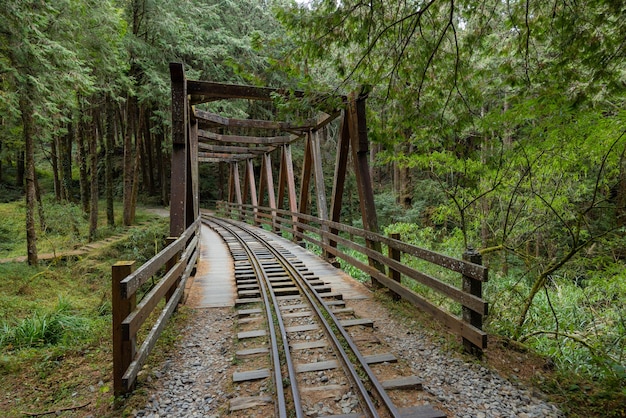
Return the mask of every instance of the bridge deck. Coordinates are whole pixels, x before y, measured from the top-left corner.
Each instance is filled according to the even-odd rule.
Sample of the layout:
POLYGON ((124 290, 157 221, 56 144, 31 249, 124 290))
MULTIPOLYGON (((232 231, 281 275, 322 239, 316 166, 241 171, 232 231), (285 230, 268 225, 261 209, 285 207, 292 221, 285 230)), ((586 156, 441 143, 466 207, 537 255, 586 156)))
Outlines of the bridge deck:
MULTIPOLYGON (((209 227, 203 225, 201 232, 201 255, 198 263, 197 272, 188 285, 186 292, 187 298, 185 303, 189 306, 195 308, 226 307, 235 306, 236 292, 234 276, 234 263, 226 245, 219 235, 209 227)), ((296 256, 301 261, 318 277, 329 284, 334 292, 343 294, 344 299, 366 299, 370 297, 371 293, 364 285, 356 281, 341 270, 334 267, 316 255, 290 241, 269 232, 258 229, 262 234, 266 236, 268 241, 275 241, 296 256)))

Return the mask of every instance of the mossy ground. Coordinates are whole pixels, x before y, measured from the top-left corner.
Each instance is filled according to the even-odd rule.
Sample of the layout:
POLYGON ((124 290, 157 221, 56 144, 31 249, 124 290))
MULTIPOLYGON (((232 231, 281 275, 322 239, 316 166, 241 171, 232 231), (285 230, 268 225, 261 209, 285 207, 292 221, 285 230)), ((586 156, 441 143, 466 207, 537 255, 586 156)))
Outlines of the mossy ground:
MULTIPOLYGON (((135 259, 140 265, 162 248, 168 229, 168 220, 139 209, 135 226, 128 228, 102 226, 98 239, 122 233, 126 237, 110 245, 104 245, 81 257, 63 258, 35 267, 22 263, 0 263, 0 352, 0 417, 18 417, 29 414, 57 411, 57 416, 87 416, 110 417, 127 415, 128 403, 125 399, 114 400, 112 388, 111 307, 111 265, 120 260, 135 259)), ((54 250, 59 253, 85 244, 88 229, 87 220, 75 207, 51 203, 47 207, 47 222, 55 228, 39 231, 39 252, 54 250)), ((22 202, 0 203, 0 233, 3 237, 0 258, 25 255, 24 210, 22 202)), ((167 330, 155 350, 154 359, 158 359, 171 345, 177 334, 167 330)), ((132 403, 140 402, 141 398, 139 390, 132 403)), ((102 219, 99 225, 106 225, 106 219, 102 219)), ((106 212, 101 210, 101 218, 106 212)))

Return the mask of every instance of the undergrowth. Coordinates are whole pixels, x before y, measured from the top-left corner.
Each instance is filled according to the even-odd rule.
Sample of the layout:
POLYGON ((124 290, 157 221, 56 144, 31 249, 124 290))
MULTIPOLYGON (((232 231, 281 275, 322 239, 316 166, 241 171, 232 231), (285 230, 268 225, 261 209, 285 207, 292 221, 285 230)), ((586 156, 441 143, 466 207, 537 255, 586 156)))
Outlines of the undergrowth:
MULTIPOLYGON (((517 341, 546 359, 546 363, 555 366, 555 377, 551 379, 540 379, 535 383, 552 396, 570 416, 588 416, 600 413, 604 416, 620 417, 626 415, 623 405, 626 405, 626 272, 626 267, 618 263, 611 268, 587 272, 583 283, 565 273, 551 277, 546 289, 535 298, 524 327, 525 331, 517 341), (611 405, 610 412, 602 408, 611 405)), ((512 339, 521 309, 533 282, 513 268, 508 274, 495 273, 492 269, 489 281, 484 285, 483 294, 490 306, 484 327, 489 333, 512 339)), ((404 242, 461 259, 463 251, 463 242, 461 234, 405 223, 389 225, 385 233, 400 233, 404 242)), ((461 275, 403 254, 402 263, 456 287, 461 287, 461 275)), ((403 277, 403 284, 433 303, 457 316, 461 315, 461 306, 430 288, 403 277)), ((342 269, 362 283, 370 280, 366 274, 341 260, 342 269)), ((367 264, 367 257, 352 250, 343 248, 348 255, 367 264)))
MULTIPOLYGON (((137 260, 138 266, 162 249, 168 228, 168 219, 156 219, 152 214, 138 211, 138 222, 151 221, 143 225, 134 226, 125 231, 126 237, 110 245, 94 250, 84 257, 64 259, 34 267, 15 262, 0 264, 0 344, 0 416, 23 416, 23 411, 37 411, 72 405, 86 399, 91 399, 96 416, 103 416, 100 412, 111 409, 112 401, 110 328, 111 324, 111 265, 120 260, 137 260)), ((65 242, 67 248, 83 242, 87 233, 81 214, 66 222, 77 222, 78 236, 73 227, 61 228, 53 216, 49 217, 51 229, 46 232, 51 241, 65 242)), ((21 210, 19 201, 0 205, 0 217, 12 219, 21 210)), ((10 254, 17 255, 26 250, 18 235, 7 247, 10 254)), ((56 216, 69 216, 74 209, 68 208, 47 211, 56 216)), ((0 232, 13 234, 13 221, 3 223, 0 232)), ((121 232, 122 228, 115 228, 111 232, 121 232)), ((102 236, 110 235, 104 230, 102 236)), ((23 218, 18 223, 23 227, 23 218)))

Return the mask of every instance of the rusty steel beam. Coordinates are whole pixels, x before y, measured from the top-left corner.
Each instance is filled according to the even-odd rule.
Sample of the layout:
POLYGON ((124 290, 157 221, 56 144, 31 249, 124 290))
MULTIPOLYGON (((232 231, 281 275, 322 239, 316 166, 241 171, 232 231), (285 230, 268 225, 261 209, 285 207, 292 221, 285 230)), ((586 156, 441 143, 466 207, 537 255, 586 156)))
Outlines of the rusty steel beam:
POLYGON ((242 197, 238 162, 233 162, 231 165, 231 174, 232 182, 234 189, 234 197, 238 205, 242 205, 242 197))
POLYGON ((317 201, 318 217, 324 220, 328 220, 328 210, 325 186, 322 164, 321 146, 320 139, 320 131, 314 131, 311 135, 311 152, 316 193, 317 201))
POLYGON ((198 126, 196 122, 191 122, 189 128, 189 154, 188 185, 188 194, 187 198, 188 204, 188 208, 186 216, 186 230, 199 217, 199 194, 198 153, 198 126))
POLYGON ((203 152, 199 152, 199 157, 204 158, 214 158, 226 160, 234 160, 241 161, 246 159, 258 157, 254 154, 225 153, 203 152))
POLYGON ((222 158, 204 157, 200 157, 199 156, 198 161, 202 163, 231 163, 240 161, 240 159, 236 158, 222 158))
MULTIPOLYGON (((352 93, 348 102, 347 112, 353 161, 355 166, 355 171, 360 207, 364 229, 377 233, 378 227, 372 184, 370 177, 368 151, 369 153, 369 145, 367 135, 365 104, 365 98, 352 93)), ((370 265, 385 275, 385 265, 370 257, 368 261, 370 265)), ((369 248, 378 252, 382 253, 382 245, 378 242, 367 240, 365 245, 369 248)), ((380 287, 380 283, 371 275, 371 282, 374 287, 380 287)))
POLYGON ((223 99, 243 99, 250 100, 273 101, 273 95, 280 95, 284 97, 292 97, 301 98, 305 96, 304 91, 293 91, 264 87, 260 87, 219 83, 215 82, 189 80, 189 94, 192 95, 192 104, 223 99))
POLYGON ((368 142, 365 109, 365 99, 352 94, 348 104, 348 116, 351 145, 360 202, 360 206, 364 228, 369 231, 378 232, 378 227, 371 179, 369 175, 369 164, 368 160, 369 146, 368 142))
MULTIPOLYGON (((277 208, 282 208, 285 196, 285 186, 287 189, 287 197, 289 205, 289 211, 293 213, 297 213, 296 191, 295 186, 295 182, 290 144, 285 144, 282 148, 281 163, 280 165, 277 208)), ((294 227, 297 221, 297 217, 293 214, 292 219, 294 227)))
POLYGON ((309 214, 310 186, 312 162, 313 160, 311 146, 311 133, 307 132, 304 154, 304 158, 300 185, 299 208, 298 213, 309 214))
POLYGON ((272 151, 276 149, 276 147, 270 146, 249 147, 241 146, 229 146, 209 144, 201 142, 199 142, 198 147, 201 150, 212 152, 225 153, 237 154, 238 153, 246 153, 258 155, 267 153, 272 151))
POLYGON ((259 196, 259 206, 264 206, 264 197, 266 191, 267 193, 269 206, 272 210, 273 227, 275 227, 276 210, 276 201, 271 161, 270 153, 265 153, 262 157, 261 175, 260 176, 258 198, 259 196))
POLYGON ((188 109, 186 85, 186 81, 184 71, 182 64, 170 63, 172 107, 172 140, 171 173, 170 206, 170 236, 176 237, 183 233, 186 224, 185 219, 185 210, 187 186, 186 187, 187 173, 188 109))
MULTIPOLYGON (((248 192, 250 196, 250 201, 254 208, 253 210, 254 214, 254 223, 258 225, 258 202, 257 191, 255 182, 255 178, 254 167, 252 158, 246 159, 246 168, 247 186, 248 192)), ((244 202, 247 200, 244 198, 244 202)))
MULTIPOLYGON (((341 121, 340 136, 337 146, 337 150, 335 166, 335 170, 331 200, 330 219, 335 222, 340 222, 341 214, 341 210, 345 185, 345 180, 347 171, 350 141, 349 122, 346 113, 341 121)), ((331 242, 331 246, 336 246, 336 243, 331 242)), ((331 229, 331 232, 335 233, 337 232, 331 229)))
POLYGON ((291 142, 299 138, 295 135, 283 136, 274 136, 262 137, 238 135, 224 135, 204 130, 199 130, 199 135, 200 139, 210 140, 227 143, 246 144, 273 145, 272 144, 280 145, 291 142))
POLYGON ((194 112, 193 117, 198 119, 201 128, 211 128, 220 126, 225 127, 246 128, 263 129, 287 131, 292 130, 306 130, 314 128, 317 124, 317 122, 308 120, 303 122, 302 124, 294 124, 289 122, 248 119, 227 118, 210 112, 195 109, 194 112))

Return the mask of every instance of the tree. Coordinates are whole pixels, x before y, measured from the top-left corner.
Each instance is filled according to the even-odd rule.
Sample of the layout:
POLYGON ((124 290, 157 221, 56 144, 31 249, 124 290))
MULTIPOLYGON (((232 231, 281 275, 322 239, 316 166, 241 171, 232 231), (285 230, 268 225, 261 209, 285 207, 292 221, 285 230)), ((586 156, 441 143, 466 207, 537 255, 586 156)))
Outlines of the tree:
POLYGON ((46 141, 58 120, 60 106, 71 98, 71 93, 76 87, 86 90, 90 89, 91 81, 82 65, 71 48, 71 34, 72 30, 71 17, 63 13, 69 8, 69 2, 61 1, 53 5, 34 1, 6 1, 2 9, 2 26, 0 26, 0 51, 5 67, 4 71, 10 75, 9 88, 19 100, 8 105, 14 108, 8 112, 20 114, 24 144, 26 169, 26 194, 27 212, 26 221, 28 257, 29 264, 37 264, 36 238, 34 222, 35 194, 35 141, 46 141))
MULTIPOLYGON (((119 59, 123 32, 119 13, 112 2, 91 0, 73 1, 65 0, 50 2, 8 0, 0 10, 0 61, 3 80, 3 96, 8 97, 3 110, 9 115, 21 115, 19 120, 11 120, 22 129, 25 152, 28 245, 29 263, 36 264, 36 239, 33 221, 35 176, 35 145, 44 145, 57 141, 50 159, 53 166, 58 196, 71 200, 71 151, 75 133, 79 140, 80 156, 88 158, 86 143, 90 143, 91 126, 87 126, 82 114, 89 109, 91 96, 102 90, 113 96, 125 79, 119 77, 123 68, 119 59)), ((85 211, 89 211, 88 183, 86 165, 81 163, 81 194, 85 211)), ((97 205, 97 194, 91 194, 91 203, 97 205)), ((98 174, 92 170, 92 184, 98 174)))

